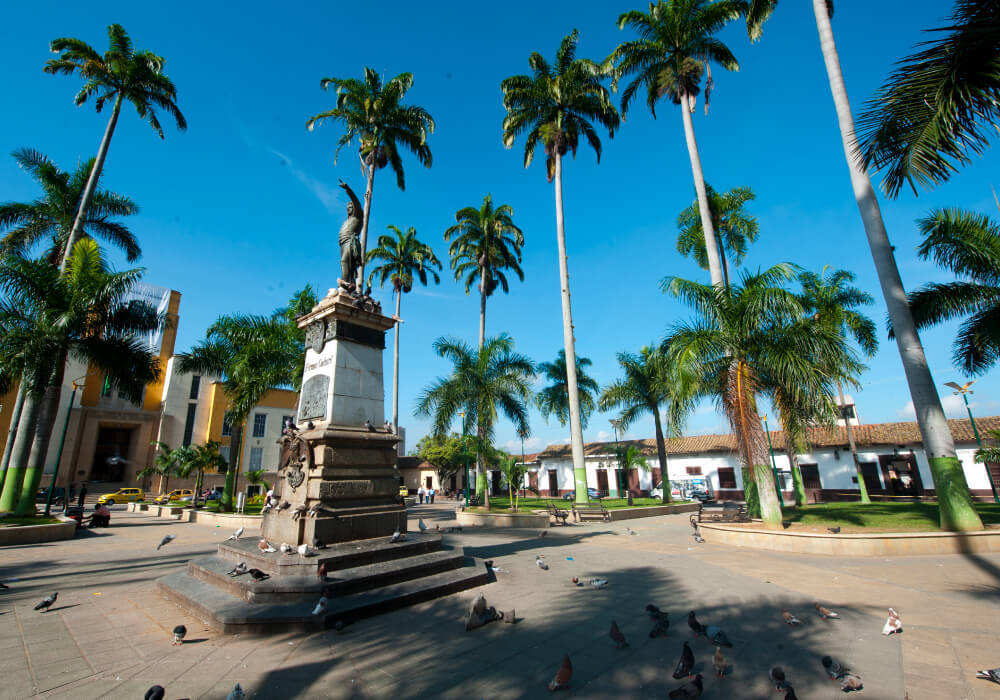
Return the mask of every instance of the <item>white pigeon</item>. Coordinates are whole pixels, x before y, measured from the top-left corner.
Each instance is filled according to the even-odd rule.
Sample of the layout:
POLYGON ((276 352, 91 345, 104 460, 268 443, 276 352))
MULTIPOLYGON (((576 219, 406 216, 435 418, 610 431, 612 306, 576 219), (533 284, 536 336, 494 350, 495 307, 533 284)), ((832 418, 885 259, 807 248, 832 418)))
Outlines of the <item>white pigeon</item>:
POLYGON ((258 545, 258 549, 263 553, 273 553, 277 551, 273 546, 268 543, 266 539, 260 539, 258 545))
POLYGON ((422 519, 418 519, 418 527, 422 535, 423 534, 424 534, 427 529, 426 525, 422 519))
POLYGON ((401 533, 398 527, 391 537, 390 543, 395 543, 401 540, 401 533))
POLYGON ((244 527, 240 527, 227 539, 232 540, 238 540, 244 531, 244 527))
POLYGON ((887 636, 902 631, 901 619, 894 609, 888 608, 889 615, 882 630, 882 634, 887 636))
POLYGON ((231 692, 227 695, 226 700, 245 700, 245 695, 239 683, 237 683, 231 692))
POLYGON ((279 547, 280 552, 284 555, 286 555, 294 551, 292 547, 288 543, 282 542, 279 547))
POLYGON ((543 561, 541 555, 536 555, 536 564, 540 569, 544 570, 548 570, 549 568, 548 564, 543 561))
POLYGON ((977 671, 976 678, 989 680, 1000 685, 1000 667, 997 668, 977 671))
POLYGON ((312 612, 313 615, 318 615, 326 612, 328 605, 328 600, 325 596, 321 596, 319 600, 312 612))
POLYGON ((172 534, 167 534, 169 535, 164 536, 158 545, 156 549, 159 550, 163 546, 169 543, 174 540, 176 536, 172 534))
POLYGON ((303 556, 308 557, 316 556, 319 552, 317 550, 307 544, 303 544, 298 546, 297 550, 299 554, 303 556))
POLYGON ((628 527, 626 527, 626 532, 630 535, 637 535, 638 533, 630 528, 628 527))

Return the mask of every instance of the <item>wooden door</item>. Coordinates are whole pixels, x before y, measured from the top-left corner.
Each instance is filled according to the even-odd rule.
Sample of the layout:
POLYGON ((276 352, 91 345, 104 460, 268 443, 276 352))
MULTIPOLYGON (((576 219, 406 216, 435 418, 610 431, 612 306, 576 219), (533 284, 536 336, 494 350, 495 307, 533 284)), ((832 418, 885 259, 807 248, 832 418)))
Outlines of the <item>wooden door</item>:
POLYGON ((868 462, 860 463, 861 474, 864 480, 865 487, 869 494, 881 492, 883 488, 878 475, 878 467, 876 463, 868 462))
POLYGON ((538 471, 533 471, 529 473, 529 488, 532 493, 538 493, 538 471))
POLYGON ((501 472, 495 470, 491 472, 491 483, 492 481, 491 495, 496 495, 500 494, 501 490, 500 477, 501 479, 501 472))
POLYGON ((887 491, 890 495, 905 496, 917 496, 921 495, 923 488, 922 482, 915 459, 912 455, 881 455, 879 458, 882 469, 887 491))
POLYGON ((549 492, 549 496, 558 496, 559 494, 557 474, 557 470, 548 470, 549 492))
POLYGON ((599 469, 597 472, 597 488, 600 496, 606 496, 609 492, 608 474, 606 469, 599 469))
POLYGON ((425 479, 425 488, 428 489, 432 489, 433 487, 433 477, 428 475, 425 479))

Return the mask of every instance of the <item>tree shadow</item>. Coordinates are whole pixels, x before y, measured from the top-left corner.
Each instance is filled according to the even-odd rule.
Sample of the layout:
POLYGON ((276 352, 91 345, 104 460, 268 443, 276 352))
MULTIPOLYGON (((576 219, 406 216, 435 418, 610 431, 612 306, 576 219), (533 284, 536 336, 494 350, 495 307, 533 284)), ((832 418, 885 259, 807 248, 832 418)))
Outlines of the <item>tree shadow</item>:
POLYGON ((963 591, 977 595, 988 595, 1000 598, 1000 566, 980 552, 973 552, 972 541, 981 538, 961 533, 955 533, 958 537, 958 545, 963 557, 974 566, 992 579, 994 585, 975 585, 964 587, 963 591))

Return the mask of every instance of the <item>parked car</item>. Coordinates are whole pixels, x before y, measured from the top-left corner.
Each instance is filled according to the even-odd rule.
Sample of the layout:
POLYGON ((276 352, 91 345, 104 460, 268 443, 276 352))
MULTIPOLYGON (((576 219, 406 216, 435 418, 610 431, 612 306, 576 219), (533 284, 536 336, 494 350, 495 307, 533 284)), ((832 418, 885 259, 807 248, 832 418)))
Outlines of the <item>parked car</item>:
POLYGON ((399 489, 399 496, 406 497, 409 495, 409 489, 405 486, 400 486, 399 489))
MULTIPOLYGON (((589 500, 598 500, 602 497, 599 492, 596 488, 588 487, 587 491, 589 500)), ((562 500, 572 500, 575 498, 575 494, 572 492, 564 495, 562 500)))
MULTIPOLYGON (((51 505, 66 506, 66 492, 65 487, 60 487, 58 486, 54 488, 51 505)), ((48 488, 39 488, 36 494, 36 503, 45 503, 48 499, 48 488)))
POLYGON ((193 496, 193 491, 190 489, 175 489, 167 494, 158 496, 154 499, 154 503, 161 505, 167 504, 172 501, 190 501, 193 496))
POLYGON ((104 494, 96 501, 100 504, 113 505, 117 503, 136 502, 143 502, 145 498, 143 490, 138 488, 121 488, 114 493, 104 494))
POLYGON ((713 499, 712 495, 708 492, 704 490, 696 490, 689 491, 689 498, 703 502, 709 501, 713 499))

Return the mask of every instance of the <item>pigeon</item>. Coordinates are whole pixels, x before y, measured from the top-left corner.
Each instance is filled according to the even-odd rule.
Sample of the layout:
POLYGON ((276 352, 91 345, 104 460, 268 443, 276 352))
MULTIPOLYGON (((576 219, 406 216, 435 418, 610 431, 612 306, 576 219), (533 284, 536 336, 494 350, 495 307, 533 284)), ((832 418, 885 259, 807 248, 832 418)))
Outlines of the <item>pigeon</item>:
POLYGON ((669 627, 669 619, 665 613, 660 617, 655 619, 654 625, 649 634, 650 638, 665 636, 669 627))
POLYGON ((154 685, 147 690, 144 696, 144 700, 163 700, 165 696, 165 689, 159 685, 154 685))
POLYGON ((675 669, 672 675, 674 679, 679 679, 691 676, 691 671, 695 662, 693 653, 687 642, 684 642, 682 652, 675 669))
POLYGON ((159 550, 160 548, 174 540, 176 536, 172 534, 167 534, 169 535, 164 536, 158 545, 156 549, 159 550))
POLYGON ((312 546, 317 549, 326 549, 326 546, 323 541, 318 537, 312 537, 312 546))
POLYGON ((246 562, 240 561, 226 574, 230 576, 235 577, 247 573, 248 569, 246 562))
POLYGON ((989 680, 1000 685, 1000 667, 997 668, 977 671, 976 678, 989 680))
POLYGON ((568 655, 564 655, 561 665, 557 672, 548 686, 548 691, 554 691, 567 688, 571 679, 573 670, 571 661, 568 655))
POLYGON ((366 420, 364 424, 364 428, 372 433, 375 429, 370 420, 366 418, 366 420))
POLYGON ((418 527, 422 535, 424 534, 427 529, 426 525, 422 519, 418 519, 418 527))
POLYGON ((786 692, 784 700, 798 700, 797 696, 793 688, 790 685, 786 687, 786 692))
POLYGON ((647 604, 645 609, 650 619, 654 621, 659 619, 667 614, 662 611, 656 606, 652 604, 647 604))
POLYGON ((541 555, 536 555, 536 564, 540 570, 548 570, 549 568, 548 564, 544 562, 541 555))
POLYGON ((280 510, 284 510, 289 509, 291 505, 290 502, 286 501, 282 501, 277 505, 277 509, 280 510))
POLYGON ((482 625, 482 618, 487 608, 486 600, 484 595, 479 594, 474 600, 470 607, 466 622, 466 632, 482 625))
POLYGON ((695 636, 700 636, 705 634, 705 627, 698 622, 694 611, 690 611, 688 618, 688 624, 695 636))
POLYGON ((315 501, 310 507, 307 513, 307 517, 314 518, 318 517, 319 512, 323 510, 324 507, 321 501, 315 501))
POLYGON ((240 536, 244 533, 244 527, 239 527, 227 540, 239 540, 240 536))
POLYGON ((40 611, 45 612, 55 603, 59 593, 56 592, 47 597, 36 605, 34 608, 35 611, 40 611))
POLYGON ((703 688, 702 674, 697 674, 692 681, 671 691, 668 696, 671 700, 675 700, 687 698, 697 698, 701 695, 703 688))
POLYGON ((616 648, 620 649, 629 646, 624 635, 619 629, 615 620, 612 620, 610 629, 609 636, 615 643, 616 648))
POLYGON ((633 535, 637 535, 638 533, 630 528, 626 526, 626 531, 628 535, 632 536, 633 535))
POLYGON ((393 543, 400 541, 402 536, 400 530, 397 528, 391 537, 390 542, 393 543))
POLYGON ((320 597, 320 598, 312 612, 312 615, 318 615, 323 613, 327 611, 328 605, 328 598, 324 596, 320 597))
POLYGON ((693 537, 693 538, 695 542, 700 544, 705 542, 704 538, 699 534, 694 532, 693 537))
POLYGON ((513 624, 517 622, 516 611, 512 609, 502 613, 503 622, 509 624, 513 624))
POLYGON ((226 697, 226 700, 245 700, 245 695, 239 683, 237 683, 233 689, 226 697))
POLYGON ((268 579, 270 575, 256 568, 251 568, 248 572, 255 582, 259 582, 268 579))
POLYGON ((902 631, 901 619, 894 609, 888 608, 889 615, 882 630, 882 635, 890 635, 894 633, 901 633, 902 631))
POLYGON ((183 625, 178 625, 173 628, 173 646, 177 646, 182 644, 183 640, 186 635, 187 631, 186 627, 183 625))
POLYGON ((599 578, 592 578, 590 582, 591 587, 596 588, 602 588, 608 585, 608 580, 599 578))
POLYGON ((287 555, 295 550, 287 543, 283 542, 279 546, 279 550, 283 555, 287 555))
POLYGON ((714 666, 717 678, 722 679, 725 677, 727 666, 725 658, 721 651, 721 647, 717 647, 713 659, 713 666, 714 666))
POLYGON ((833 527, 827 528, 829 532, 830 532, 834 534, 839 534, 841 531, 841 526, 835 526, 837 527, 833 527))
POLYGON ((261 512, 266 513, 277 506, 279 502, 277 498, 272 497, 265 505, 261 512))
POLYGON ((547 536, 548 532, 547 528, 546 530, 539 531, 538 537, 543 538, 547 536))
POLYGON ((828 609, 823 606, 818 602, 814 602, 814 606, 819 614, 823 619, 839 619, 840 615, 828 609))
POLYGON ((852 673, 844 673, 839 679, 841 682, 841 690, 846 693, 863 690, 863 684, 860 676, 852 673))
POLYGON ((831 656, 824 656, 821 660, 826 673, 831 680, 838 680, 843 674, 850 670, 845 668, 831 656))
POLYGON ((263 553, 273 553, 277 551, 267 540, 263 538, 259 540, 258 549, 263 553))
POLYGON ((306 507, 304 504, 300 504, 293 509, 291 517, 292 520, 295 521, 299 520, 306 512, 306 507))
POLYGON ((786 625, 798 625, 802 623, 795 615, 791 613, 786 609, 782 609, 782 617, 786 625))
POLYGON ((775 684, 776 690, 781 690, 789 687, 786 681, 786 676, 784 671, 781 666, 776 666, 771 668, 768 675, 770 681, 775 684))
POLYGON ((730 648, 733 646, 724 631, 719 627, 712 625, 708 625, 704 627, 706 637, 712 642, 718 646, 730 648))

